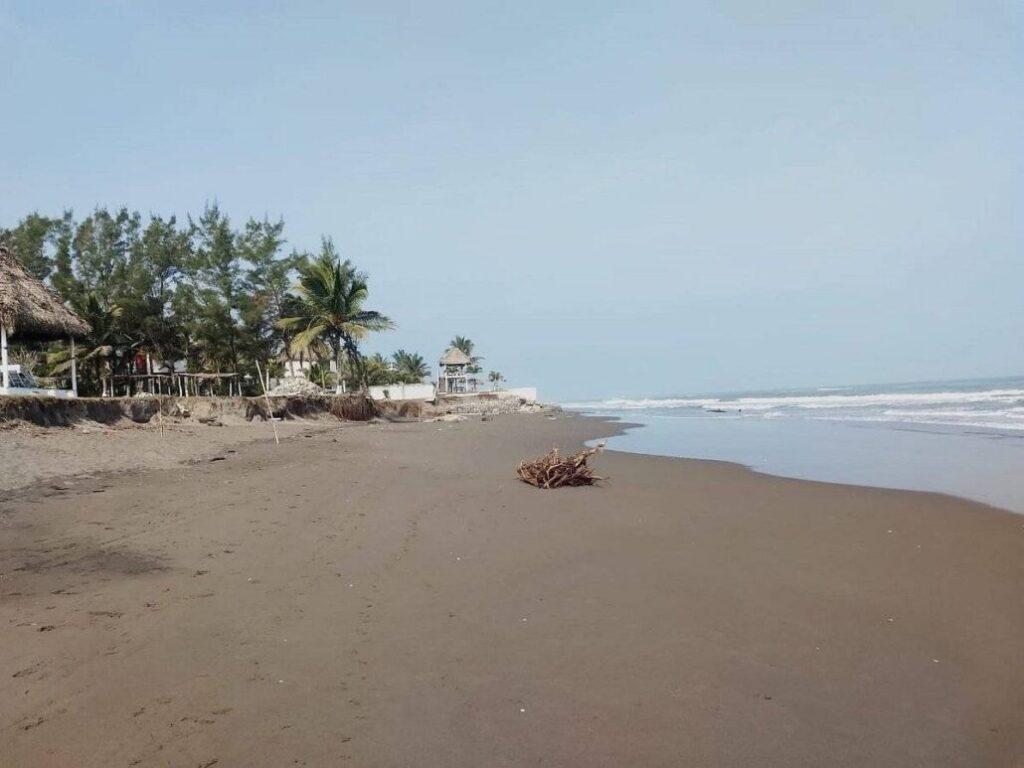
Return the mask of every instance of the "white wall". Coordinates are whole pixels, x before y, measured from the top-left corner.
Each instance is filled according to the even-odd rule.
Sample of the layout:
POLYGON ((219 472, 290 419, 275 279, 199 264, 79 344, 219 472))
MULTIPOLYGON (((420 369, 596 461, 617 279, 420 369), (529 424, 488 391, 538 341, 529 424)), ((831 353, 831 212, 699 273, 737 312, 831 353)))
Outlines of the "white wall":
POLYGON ((434 384, 430 383, 425 384, 420 383, 416 384, 398 384, 382 386, 369 386, 370 397, 375 400, 434 400, 436 395, 434 384))
POLYGON ((518 388, 503 388, 499 390, 499 393, 506 393, 518 396, 519 397, 529 403, 536 402, 538 396, 536 387, 520 387, 518 388))
POLYGON ((19 388, 15 387, 5 388, 0 385, 0 395, 11 396, 36 396, 69 399, 77 397, 72 390, 33 388, 19 388))

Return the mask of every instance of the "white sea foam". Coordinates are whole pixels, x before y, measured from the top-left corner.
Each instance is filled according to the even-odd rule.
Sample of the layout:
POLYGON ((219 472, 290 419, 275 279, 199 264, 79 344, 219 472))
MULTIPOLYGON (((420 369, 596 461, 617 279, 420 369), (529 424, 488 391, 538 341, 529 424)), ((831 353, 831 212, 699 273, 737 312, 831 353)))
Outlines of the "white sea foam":
POLYGON ((899 422, 1019 431, 1024 430, 1024 388, 1010 387, 959 390, 944 388, 931 391, 895 391, 857 392, 850 389, 816 390, 814 394, 804 393, 716 397, 612 399, 596 402, 567 404, 568 408, 599 412, 632 411, 668 411, 680 416, 696 416, 712 412, 761 418, 806 418, 850 421, 899 422))
POLYGON ((787 395, 763 397, 752 396, 726 399, 718 398, 672 398, 614 399, 592 402, 584 402, 565 404, 568 408, 618 410, 687 408, 758 409, 781 408, 801 408, 812 409, 967 403, 998 403, 1015 404, 1019 401, 1024 401, 1024 389, 1006 389, 975 392, 887 393, 839 395, 787 395))
POLYGON ((985 415, 982 419, 976 413, 974 419, 952 419, 939 416, 921 416, 914 418, 896 417, 865 414, 858 416, 823 416, 814 418, 824 421, 863 422, 898 424, 904 424, 910 426, 918 426, 951 427, 961 429, 980 429, 1013 434, 1024 433, 1024 421, 1002 421, 997 417, 985 415))

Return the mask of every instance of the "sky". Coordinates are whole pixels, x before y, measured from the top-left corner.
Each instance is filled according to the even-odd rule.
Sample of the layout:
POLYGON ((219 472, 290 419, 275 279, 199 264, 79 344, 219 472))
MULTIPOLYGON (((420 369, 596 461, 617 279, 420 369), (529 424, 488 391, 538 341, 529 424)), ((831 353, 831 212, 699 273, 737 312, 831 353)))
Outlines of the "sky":
POLYGON ((368 342, 368 351, 417 350, 433 362, 456 333, 473 338, 486 367, 556 400, 1024 374, 1024 6, 1015 2, 762 2, 487 2, 46 2, 0 0, 0 105, 0 227, 26 215, 122 205, 162 215, 196 213, 213 200, 239 224, 250 216, 284 217, 290 248, 315 249, 324 234, 370 275, 371 306, 392 315, 399 327, 368 342))

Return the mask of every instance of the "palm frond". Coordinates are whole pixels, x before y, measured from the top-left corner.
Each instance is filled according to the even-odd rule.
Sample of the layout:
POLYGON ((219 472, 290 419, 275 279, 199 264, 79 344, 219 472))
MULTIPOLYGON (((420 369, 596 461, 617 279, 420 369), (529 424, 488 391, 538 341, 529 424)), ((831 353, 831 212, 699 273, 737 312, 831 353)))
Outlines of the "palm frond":
POLYGON ((323 334, 328 330, 328 326, 324 324, 316 324, 308 327, 296 334, 291 341, 291 347, 296 351, 303 351, 315 345, 320 339, 323 334))

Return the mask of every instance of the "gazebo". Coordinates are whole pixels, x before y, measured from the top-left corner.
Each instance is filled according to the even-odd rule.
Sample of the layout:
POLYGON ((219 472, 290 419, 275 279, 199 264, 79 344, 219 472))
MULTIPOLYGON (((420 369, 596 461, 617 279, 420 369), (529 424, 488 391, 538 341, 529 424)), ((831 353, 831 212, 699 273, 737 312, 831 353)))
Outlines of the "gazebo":
POLYGON ((438 392, 444 394, 461 394, 469 391, 468 378, 468 369, 472 363, 472 359, 464 352, 457 348, 449 348, 439 360, 440 371, 438 385, 438 392))
POLYGON ((0 375, 0 395, 27 394, 41 394, 62 397, 77 397, 77 374, 74 345, 75 339, 85 337, 90 331, 90 326, 65 305, 58 294, 30 274, 7 247, 0 246, 0 375), (8 363, 8 336, 29 341, 48 341, 68 338, 71 344, 71 390, 41 389, 25 381, 21 372, 8 363), (12 384, 12 374, 18 377, 12 384))

